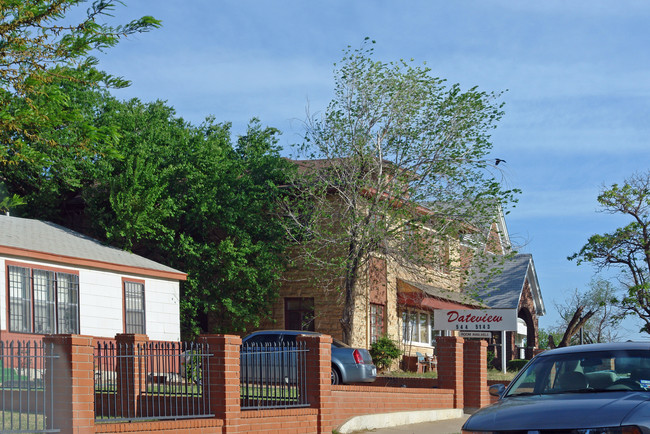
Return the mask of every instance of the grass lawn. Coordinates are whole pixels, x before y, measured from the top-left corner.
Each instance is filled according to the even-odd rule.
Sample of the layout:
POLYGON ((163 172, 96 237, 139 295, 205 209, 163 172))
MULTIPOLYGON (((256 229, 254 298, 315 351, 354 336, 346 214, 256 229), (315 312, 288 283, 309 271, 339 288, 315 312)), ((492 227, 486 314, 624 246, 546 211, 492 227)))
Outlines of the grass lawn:
MULTIPOLYGON (((380 376, 391 377, 395 377, 430 378, 437 378, 437 371, 433 371, 422 373, 418 373, 406 371, 399 370, 397 371, 392 371, 380 374, 380 376)), ((489 369, 487 373, 488 380, 511 381, 518 372, 510 372, 503 373, 499 370, 489 369)))
POLYGON ((22 413, 0 410, 0 431, 11 430, 13 431, 18 430, 23 431, 36 430, 36 431, 44 429, 45 425, 45 419, 43 415, 39 414, 22 413))

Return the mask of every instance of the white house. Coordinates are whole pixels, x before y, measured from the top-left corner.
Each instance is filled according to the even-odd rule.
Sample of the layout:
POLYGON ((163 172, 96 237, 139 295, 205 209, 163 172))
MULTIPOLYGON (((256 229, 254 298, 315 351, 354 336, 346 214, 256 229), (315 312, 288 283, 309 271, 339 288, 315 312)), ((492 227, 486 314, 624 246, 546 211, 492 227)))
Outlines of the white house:
POLYGON ((185 273, 131 253, 104 245, 98 241, 63 227, 48 222, 0 215, 0 316, 0 339, 29 339, 47 334, 70 333, 111 339, 118 333, 146 333, 151 340, 179 341, 180 337, 179 282, 186 279, 185 273))

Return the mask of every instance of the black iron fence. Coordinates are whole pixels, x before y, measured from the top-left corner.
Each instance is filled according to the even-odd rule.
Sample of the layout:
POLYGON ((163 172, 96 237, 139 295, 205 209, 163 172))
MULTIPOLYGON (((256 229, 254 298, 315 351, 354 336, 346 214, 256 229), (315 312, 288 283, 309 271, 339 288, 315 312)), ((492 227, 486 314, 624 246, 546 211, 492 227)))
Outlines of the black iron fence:
POLYGON ((0 341, 0 431, 4 433, 31 432, 40 433, 60 431, 54 427, 53 395, 52 376, 46 381, 46 371, 52 371, 53 359, 58 356, 52 355, 52 344, 45 344, 39 341, 0 341), (47 352, 46 345, 50 346, 47 352))
POLYGON ((150 342, 138 344, 118 344, 111 342, 99 342, 95 350, 94 362, 95 422, 117 422, 121 421, 174 419, 208 417, 214 416, 210 412, 210 373, 208 367, 208 359, 211 355, 207 344, 202 344, 175 342, 150 342))
POLYGON ((241 348, 240 365, 240 379, 241 409, 283 408, 296 407, 308 407, 306 380, 307 374, 307 349, 304 342, 291 342, 279 344, 243 344, 241 348))

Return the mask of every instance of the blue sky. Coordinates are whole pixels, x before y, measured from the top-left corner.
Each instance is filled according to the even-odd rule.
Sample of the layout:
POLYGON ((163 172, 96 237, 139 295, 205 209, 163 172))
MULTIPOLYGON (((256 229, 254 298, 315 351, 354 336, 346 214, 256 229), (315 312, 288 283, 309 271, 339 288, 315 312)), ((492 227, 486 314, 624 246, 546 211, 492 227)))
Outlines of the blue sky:
MULTIPOLYGON (((252 116, 282 131, 281 144, 286 147, 301 140, 307 106, 312 114, 325 109, 333 88, 333 64, 339 60, 346 45, 359 46, 366 36, 376 40, 376 58, 386 61, 412 58, 429 66, 433 75, 468 88, 476 86, 485 91, 504 91, 505 115, 493 135, 494 156, 504 159, 504 182, 523 191, 519 202, 506 218, 511 237, 524 253, 532 252, 548 314, 539 321, 544 328, 557 322, 554 303, 563 301, 573 289, 586 289, 595 270, 567 261, 566 257, 579 250, 591 234, 610 231, 625 220, 596 212, 599 189, 649 168, 650 98, 650 2, 637 1, 492 1, 404 0, 400 1, 208 0, 129 0, 115 11, 116 23, 150 14, 163 21, 163 28, 127 39, 118 46, 98 56, 102 69, 133 81, 130 88, 113 92, 122 99, 136 97, 144 101, 165 100, 185 119, 198 125, 208 114, 223 122, 232 122, 235 134, 243 132, 252 116)), ((631 338, 638 326, 628 321, 631 338)))

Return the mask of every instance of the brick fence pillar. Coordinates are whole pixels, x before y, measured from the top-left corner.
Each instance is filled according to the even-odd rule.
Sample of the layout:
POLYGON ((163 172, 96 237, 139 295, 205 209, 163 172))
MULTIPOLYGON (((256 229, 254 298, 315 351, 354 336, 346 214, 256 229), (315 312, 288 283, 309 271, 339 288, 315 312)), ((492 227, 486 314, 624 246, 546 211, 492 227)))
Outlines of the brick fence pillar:
POLYGON ((319 409, 317 433, 326 433, 331 433, 333 428, 333 401, 331 381, 331 350, 332 340, 331 336, 325 335, 302 335, 297 337, 297 342, 305 342, 308 350, 307 357, 307 390, 308 398, 311 408, 319 409))
POLYGON ((482 340, 468 340, 464 342, 464 350, 463 354, 464 360, 464 408, 477 409, 489 405, 490 401, 487 383, 487 341, 482 340))
POLYGON ((53 405, 46 408, 46 425, 48 429, 59 429, 61 433, 95 433, 94 420, 95 416, 94 409, 93 344, 93 337, 76 335, 50 335, 43 338, 47 356, 55 357, 52 364, 46 362, 45 378, 46 396, 53 392, 53 405), (48 390, 51 385, 54 391, 48 390))
POLYGON ((239 432, 240 418, 241 409, 240 404, 240 349, 242 341, 240 337, 231 335, 201 335, 198 342, 209 346, 208 350, 211 355, 208 363, 210 387, 210 400, 211 412, 215 417, 224 421, 223 434, 233 434, 239 432))
POLYGON ((442 389, 452 389, 455 391, 454 398, 454 408, 464 408, 464 393, 463 388, 464 384, 463 375, 464 364, 463 349, 464 339, 459 337, 452 336, 450 337, 437 337, 436 342, 437 347, 438 371, 438 387, 442 389))
POLYGON ((116 371, 116 388, 117 400, 116 409, 119 416, 126 417, 138 417, 143 415, 140 406, 140 396, 142 392, 146 390, 146 367, 147 359, 141 356, 147 353, 145 347, 148 342, 148 336, 141 334, 117 334, 115 337, 117 350, 116 371))

